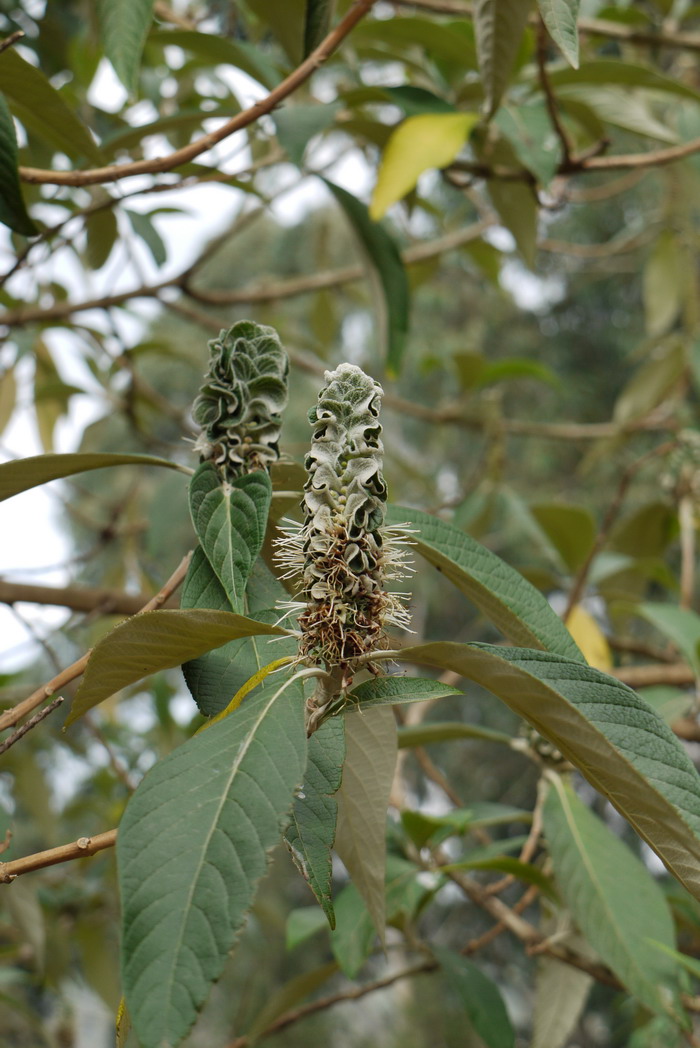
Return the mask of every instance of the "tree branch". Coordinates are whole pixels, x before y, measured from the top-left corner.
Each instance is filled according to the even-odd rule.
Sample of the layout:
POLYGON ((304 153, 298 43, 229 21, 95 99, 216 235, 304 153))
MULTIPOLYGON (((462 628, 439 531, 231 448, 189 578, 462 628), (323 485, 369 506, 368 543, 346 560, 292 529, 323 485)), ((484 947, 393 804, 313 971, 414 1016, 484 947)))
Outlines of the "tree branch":
MULTIPOLYGON (((167 172, 193 160, 236 132, 259 120, 261 116, 270 113, 283 101, 291 95, 332 55, 352 29, 368 12, 377 0, 356 0, 354 5, 338 25, 298 67, 263 99, 224 123, 221 127, 166 156, 136 161, 87 170, 62 172, 25 167, 19 167, 20 176, 25 182, 58 185, 81 186, 114 182, 133 175, 167 172)), ((203 113, 201 118, 206 119, 207 114, 203 113)))
MULTIPOLYGON (((64 587, 53 587, 10 582, 0 579, 0 603, 11 605, 18 603, 61 606, 80 612, 98 612, 105 615, 111 614, 134 615, 142 609, 149 599, 146 595, 132 595, 121 591, 106 589, 70 586, 64 587)), ((170 598, 163 606, 175 606, 175 602, 170 598)))
POLYGON ((43 851, 18 859, 7 862, 0 862, 0 883, 9 883, 22 874, 76 859, 90 856, 115 844, 118 830, 113 829, 91 837, 82 837, 74 842, 43 851))
POLYGON ((0 754, 3 754, 19 741, 24 736, 64 702, 64 696, 59 696, 55 700, 32 716, 29 720, 10 736, 0 744, 0 754))
MULTIPOLYGON (((90 650, 86 654, 62 671, 46 684, 35 690, 32 694, 15 706, 0 715, 0 731, 17 724, 21 719, 70 682, 81 676, 87 665, 91 652, 90 650)), ((192 554, 188 553, 158 593, 143 606, 138 613, 141 614, 161 607, 184 580, 192 554)))

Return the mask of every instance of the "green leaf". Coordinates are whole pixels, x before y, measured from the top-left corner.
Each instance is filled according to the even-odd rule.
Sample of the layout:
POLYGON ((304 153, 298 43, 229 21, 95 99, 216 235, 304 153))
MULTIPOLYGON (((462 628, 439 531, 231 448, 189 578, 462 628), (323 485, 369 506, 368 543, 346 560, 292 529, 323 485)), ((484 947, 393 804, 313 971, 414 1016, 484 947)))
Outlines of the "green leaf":
POLYGON ((372 919, 362 897, 353 883, 348 883, 339 894, 335 902, 336 927, 331 936, 331 949, 342 971, 348 978, 353 979, 371 953, 375 942, 376 932, 372 919))
POLYGON ((269 475, 262 471, 242 476, 230 484, 223 482, 216 468, 206 461, 198 469, 192 479, 189 491, 191 513, 194 527, 206 556, 220 581, 235 611, 243 613, 246 582, 263 544, 272 491, 269 475))
POLYGON ((291 911, 288 916, 286 924, 285 944, 288 952, 322 930, 327 930, 328 926, 327 919, 323 911, 316 904, 306 907, 300 907, 291 911))
POLYGON ((384 941, 385 913, 386 818, 397 753, 395 720, 391 707, 379 707, 360 713, 349 713, 346 718, 346 753, 341 786, 338 792, 338 817, 335 848, 367 906, 380 939, 384 941))
MULTIPOLYGON (((427 113, 457 113, 454 105, 426 89, 412 85, 400 85, 400 86, 381 88, 383 94, 402 109, 406 117, 410 117, 427 113)), ((436 27, 438 23, 429 23, 436 27)))
POLYGON ((495 112, 509 81, 531 8, 531 0, 476 0, 473 13, 478 62, 484 90, 486 115, 489 119, 495 112))
POLYGON ((289 106, 276 110, 273 115, 279 142, 293 164, 301 166, 306 148, 313 137, 328 129, 335 121, 337 114, 341 108, 340 104, 310 104, 289 106))
POLYGON ((635 606, 635 612, 663 633, 687 659, 696 676, 700 678, 700 616, 695 612, 672 604, 648 602, 635 606))
POLYGON ((332 930, 336 922, 332 901, 332 864, 331 849, 335 841, 338 806, 335 795, 340 787, 345 754, 344 719, 337 717, 326 720, 309 740, 308 762, 302 788, 295 801, 291 821, 286 834, 286 840, 295 863, 309 885, 325 914, 332 930))
POLYGON ((92 651, 80 686, 73 701, 66 725, 109 696, 151 674, 180 664, 234 639, 259 635, 284 636, 288 631, 230 612, 191 609, 187 610, 160 610, 137 615, 119 624, 98 643, 92 651))
MULTIPOLYGON (((594 981, 590 975, 554 958, 543 955, 538 958, 535 982, 535 997, 533 1009, 533 1027, 531 1048, 564 1048, 578 1023, 594 981)), ((543 933, 557 935, 557 942, 585 956, 593 953, 582 938, 551 920, 544 922, 543 933)))
POLYGON ((452 670, 490 690, 552 742, 619 811, 693 895, 700 898, 700 776, 675 736, 657 715, 634 691, 598 670, 543 652, 442 642, 402 650, 402 659, 452 670))
POLYGON ((386 355, 386 365, 389 375, 395 377, 399 371, 409 326, 410 292, 408 279, 399 250, 394 240, 384 228, 371 220, 366 206, 345 190, 323 178, 323 180, 345 212, 357 237, 365 255, 373 287, 380 324, 382 346, 386 355))
POLYGON ((398 737, 399 748, 408 748, 416 746, 422 746, 462 738, 474 738, 510 746, 513 740, 510 735, 473 724, 462 722, 441 722, 427 723, 399 728, 398 737))
POLYGON ((386 522, 395 526, 404 523, 417 533, 411 535, 418 552, 450 580, 510 639, 517 644, 542 648, 569 658, 584 660, 566 628, 543 596, 515 570, 455 526, 417 510, 391 505, 388 509, 386 522))
POLYGON ((649 937, 672 947, 675 943, 673 920, 664 893, 648 869, 579 799, 558 777, 553 776, 543 811, 543 824, 558 887, 578 925, 590 944, 626 987, 648 1007, 661 1014, 667 1014, 671 1003, 670 988, 677 984, 677 966, 646 942, 649 937))
MULTIPOLYGON (((507 180, 492 178, 486 180, 489 194, 504 227, 509 230, 525 263, 532 269, 535 260, 538 213, 538 202, 534 187, 523 181, 507 180)), ((472 136, 472 143, 477 159, 491 167, 503 167, 513 170, 521 167, 516 151, 508 139, 503 136, 495 126, 491 126, 486 133, 475 132, 472 136)))
POLYGON ((612 59, 599 59, 582 63, 578 69, 565 69, 554 70, 549 73, 550 84, 555 88, 566 86, 585 87, 597 85, 619 85, 636 89, 640 88, 674 94, 700 102, 700 93, 689 87, 682 80, 661 74, 649 66, 624 62, 617 58, 612 59))
POLYGON ((433 947, 432 951, 441 968, 448 983, 468 1017, 471 1024, 487 1048, 515 1048, 515 1035, 498 987, 475 965, 465 957, 446 949, 433 947))
POLYGON ((5 99, 0 94, 0 222, 16 232, 26 236, 35 236, 39 232, 28 214, 21 191, 18 170, 18 157, 17 142, 14 123, 5 99))
POLYGON ((12 48, 3 52, 0 64, 0 89, 6 96, 14 113, 26 127, 73 159, 86 157, 100 164, 103 160, 102 155, 90 132, 40 69, 25 60, 12 48))
POLYGON ((247 1045, 254 1045, 278 1016, 291 1009, 321 986, 339 970, 336 960, 309 971, 303 972, 287 981, 271 995, 245 1035, 247 1045))
POLYGON ((436 680, 411 677, 387 676, 369 680, 353 688, 348 694, 348 703, 356 703, 362 710, 381 705, 416 702, 463 694, 460 690, 436 680))
POLYGON ((106 56, 111 63, 117 75, 131 96, 136 94, 142 54, 146 39, 153 20, 153 12, 155 0, 96 0, 100 34, 106 56))
MULTIPOLYGON (((401 820, 406 831, 417 846, 422 847, 432 839, 441 841, 451 836, 467 834, 474 829, 509 824, 515 821, 531 822, 532 816, 530 812, 508 806, 486 802, 478 802, 466 809, 455 809, 442 816, 428 815, 422 812, 405 809, 401 812, 401 820)), ((497 841, 491 844, 499 850, 486 856, 482 848, 474 858, 481 861, 494 855, 500 856, 513 847, 520 847, 521 838, 509 838, 507 842, 497 841)))
POLYGON ((10 367, 0 375, 0 435, 4 431, 10 420, 14 412, 17 400, 17 384, 14 367, 10 367))
POLYGON ((684 279, 684 258, 675 232, 667 229, 661 232, 655 242, 643 272, 643 294, 646 329, 650 337, 655 338, 664 334, 670 329, 677 317, 683 303, 684 279))
POLYGON ((596 523, 590 510, 583 507, 558 503, 530 505, 530 512, 545 533, 560 555, 567 568, 572 572, 580 568, 592 548, 596 535, 596 523))
POLYGON ((389 208, 413 189, 422 173, 427 170, 447 167, 460 152, 471 130, 480 119, 476 113, 454 113, 427 113, 409 117, 400 123, 389 139, 383 153, 369 211, 370 218, 374 221, 381 219, 389 208))
POLYGON ((335 0, 306 0, 306 6, 304 26, 304 34, 303 57, 306 58, 323 40, 329 31, 335 5, 335 0))
POLYGON ((0 502, 22 492, 57 479, 96 469, 122 465, 135 465, 158 466, 185 472, 179 463, 151 456, 134 454, 88 453, 72 453, 68 454, 48 454, 26 458, 0 464, 0 502))
POLYGON ((118 235, 118 227, 117 220, 112 207, 104 207, 87 216, 85 225, 87 240, 87 262, 92 270, 97 271, 105 265, 110 256, 118 235))
POLYGON ((509 141, 522 165, 534 174, 541 186, 547 187, 556 173, 561 157, 561 144, 552 127, 551 120, 544 103, 538 102, 532 105, 502 106, 493 122, 509 141))
POLYGON ((277 69, 266 57, 259 47, 249 43, 210 33, 200 33, 193 30, 170 29, 153 31, 149 36, 149 44, 173 45, 198 55, 213 64, 231 66, 239 69, 270 90, 277 86, 281 78, 277 69))
POLYGON ((501 854, 485 858, 465 858, 440 868, 445 872, 465 870, 481 870, 494 871, 510 875, 529 884, 536 885, 542 894, 552 900, 557 900, 558 896, 551 879, 533 864, 520 861, 514 857, 501 854))
POLYGON ((274 692, 249 698, 239 710, 191 739, 150 769, 129 801, 119 829, 117 851, 123 918, 122 948, 124 990, 133 1025, 142 1048, 178 1045, 190 1028, 223 966, 254 898, 257 883, 267 870, 269 851, 277 844, 292 802, 294 790, 302 780, 306 754, 303 695, 294 677, 274 692))
POLYGON ((551 37, 574 70, 579 68, 579 45, 577 21, 580 0, 538 0, 538 6, 539 12, 551 37))
POLYGON ((614 421, 622 426, 645 416, 665 400, 684 375, 686 367, 686 357, 684 345, 680 339, 669 339, 658 347, 650 357, 633 375, 616 400, 613 415, 614 421))
POLYGON ((125 210, 136 236, 140 237, 148 249, 156 266, 160 267, 165 264, 167 257, 166 247, 160 235, 154 225, 149 215, 133 211, 125 210))

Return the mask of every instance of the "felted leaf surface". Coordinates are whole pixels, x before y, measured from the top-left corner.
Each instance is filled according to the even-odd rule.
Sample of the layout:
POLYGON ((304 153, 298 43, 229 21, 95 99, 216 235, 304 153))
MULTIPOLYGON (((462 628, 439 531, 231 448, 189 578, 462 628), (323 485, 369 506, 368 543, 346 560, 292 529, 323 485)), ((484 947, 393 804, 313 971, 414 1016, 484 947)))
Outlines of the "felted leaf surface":
POLYGON ((348 701, 356 704, 362 709, 372 708, 376 706, 423 701, 462 694, 460 690, 435 680, 411 677, 387 676, 366 681, 352 689, 348 694, 348 701))
POLYGON ((210 463, 204 463, 197 471, 190 484, 190 506, 193 523, 204 552, 223 587, 235 612, 243 613, 246 583, 263 543, 272 490, 269 475, 263 471, 241 476, 233 484, 223 483, 215 467, 210 463))
POLYGON ((72 453, 68 454, 45 454, 4 463, 0 465, 0 501, 53 480, 96 469, 129 464, 158 466, 178 470, 183 470, 179 464, 168 460, 150 456, 134 454, 89 453, 72 453))
POLYGON ((385 922, 386 815, 397 757, 396 724, 391 708, 383 706, 371 710, 349 713, 346 717, 346 753, 341 786, 338 792, 338 815, 335 849, 346 867, 353 883, 366 903, 379 936, 384 941, 385 922))
POLYGON ((543 811, 543 823, 558 887, 585 938, 626 987, 648 1007, 661 1014, 667 1014, 672 996, 669 990, 677 981, 677 964, 673 959, 650 944, 647 940, 654 939, 672 948, 675 944, 673 919, 665 895, 652 874, 618 837, 582 803, 573 791, 557 777, 552 780, 543 811))
POLYGON ((390 505, 387 514, 387 524, 397 525, 405 523, 417 533, 411 535, 418 552, 450 580, 510 639, 520 645, 537 647, 583 662, 583 658, 566 628, 543 596, 514 569, 458 528, 419 510, 390 505))
POLYGON ((405 649, 401 656, 407 660, 453 670, 487 688, 550 740, 581 772, 613 804, 692 894, 700 899, 700 777, 682 746, 654 710, 629 687, 597 670, 544 652, 486 645, 464 645, 442 642, 405 649))
POLYGON ((118 831, 117 853, 123 913, 123 979, 128 1008, 142 1048, 176 1046, 187 1033, 220 972, 254 898, 257 883, 266 871, 269 851, 276 844, 304 772, 306 748, 302 691, 296 683, 288 682, 273 693, 250 698, 237 712, 192 738, 149 770, 130 800, 118 831))
POLYGON ((538 0, 539 12, 550 35, 572 67, 578 70, 579 62, 579 46, 577 20, 580 0, 538 0))
POLYGON ((340 717, 327 719, 310 737, 308 747, 308 761, 301 792, 296 797, 286 838, 295 863, 306 880, 327 917, 331 929, 335 928, 335 916, 332 901, 332 865, 331 850, 335 840, 338 805, 335 795, 340 787, 345 753, 344 720, 340 717))
POLYGON ((117 691, 151 674, 180 664, 234 639, 259 635, 285 636, 286 630, 229 612, 192 609, 188 610, 160 610, 137 615, 119 624, 98 643, 92 651, 81 684, 74 699, 66 724, 70 724, 88 710, 117 691))

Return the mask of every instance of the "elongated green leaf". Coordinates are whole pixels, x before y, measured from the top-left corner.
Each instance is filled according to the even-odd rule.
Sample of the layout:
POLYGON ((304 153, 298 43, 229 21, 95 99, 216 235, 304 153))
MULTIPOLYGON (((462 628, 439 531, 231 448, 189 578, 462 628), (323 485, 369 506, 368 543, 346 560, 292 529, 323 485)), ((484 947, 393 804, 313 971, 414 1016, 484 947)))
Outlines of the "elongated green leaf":
POLYGON ((22 235, 29 236, 37 235, 38 231, 27 211, 21 191, 18 170, 18 150, 14 123, 4 98, 0 94, 0 222, 22 235))
POLYGON ((446 949, 432 949, 448 982, 479 1036, 488 1048, 513 1048, 515 1041, 515 1035, 498 987, 475 965, 465 957, 446 949))
POLYGON ((644 268, 643 291, 646 326, 647 333, 654 338, 661 336, 670 329, 678 314, 683 303, 684 279, 684 253, 675 231, 663 230, 657 239, 644 268))
MULTIPOLYGON (((467 834, 474 829, 508 824, 520 821, 528 822, 532 820, 532 813, 504 805, 478 802, 467 809, 455 809, 442 816, 428 815, 422 812, 404 809, 401 813, 401 819, 404 827, 411 838, 421 848, 431 840, 439 842, 451 836, 467 834)), ((473 859, 480 861, 497 856, 520 846, 520 838, 508 838, 508 841, 495 841, 489 847, 497 849, 484 855, 484 849, 480 849, 473 859)))
POLYGON ((474 25, 476 37, 477 55, 483 86, 487 119, 495 112, 509 81, 531 7, 531 0, 477 0, 474 6, 474 25))
POLYGON ((551 37, 558 46, 570 65, 577 70, 579 66, 579 46, 577 20, 580 0, 538 0, 538 6, 539 12, 551 37))
POLYGON ((596 522, 591 512, 583 507, 561 503, 542 503, 529 506, 530 511, 558 552, 567 568, 573 572, 582 565, 592 546, 596 535, 596 522))
POLYGON ((246 583, 263 543, 272 490, 269 475, 263 471, 241 476, 233 484, 223 483, 215 467, 206 461, 197 471, 190 484, 190 505, 193 523, 205 554, 221 583, 235 612, 243 613, 246 583))
POLYGON ((80 688, 76 694, 66 723, 70 724, 89 709, 121 689, 151 674, 180 664, 234 639, 259 635, 285 636, 288 631, 229 612, 192 609, 188 610, 159 610, 135 616, 118 625, 97 644, 91 653, 80 688))
POLYGON ((277 69, 266 57, 260 48, 248 43, 209 33, 201 33, 190 30, 169 28, 165 30, 154 31, 149 36, 149 44, 174 45, 199 56, 214 64, 220 64, 238 68, 269 89, 273 88, 279 83, 281 78, 277 69))
POLYGON ((328 129, 334 122, 337 114, 341 108, 340 104, 317 104, 315 105, 300 105, 284 107, 275 112, 274 117, 279 142, 292 162, 300 166, 310 140, 316 135, 328 129))
POLYGON ((351 882, 344 887, 335 901, 336 926, 331 936, 331 945, 334 956, 344 974, 353 979, 371 953, 376 939, 376 931, 371 917, 363 899, 355 885, 351 882))
POLYGON ((26 458, 0 464, 0 501, 53 480, 96 469, 122 465, 135 465, 158 466, 185 472, 180 464, 164 459, 138 454, 84 453, 70 453, 68 454, 48 454, 26 458))
POLYGON ((442 868, 444 872, 464 870, 481 870, 494 871, 513 876, 527 883, 537 886, 543 895, 554 900, 558 899, 557 893, 551 880, 542 871, 532 864, 521 861, 514 857, 503 854, 484 858, 466 858, 442 868))
POLYGON ((101 152, 90 132, 40 69, 25 60, 13 49, 4 50, 0 67, 0 89, 6 96, 15 114, 27 128, 74 159, 86 157, 100 164, 103 159, 101 152))
POLYGON ((0 379, 0 435, 4 430, 12 417, 17 401, 17 383, 14 367, 10 367, 1 374, 0 379))
POLYGON ((302 789, 296 798, 286 839, 294 860, 326 915, 331 929, 335 928, 335 916, 332 901, 332 864, 331 849, 335 841, 338 806, 335 795, 340 787, 345 753, 344 720, 339 717, 326 720, 309 740, 308 761, 302 789))
POLYGON ((680 743, 658 715, 633 691, 604 673, 573 661, 537 651, 442 642, 405 649, 401 657, 417 663, 451 669, 487 688, 550 740, 620 812, 692 894, 700 899, 700 777, 680 743))
POLYGON ((607 58, 582 63, 578 69, 565 69, 553 70, 549 75, 550 82, 554 88, 571 85, 577 87, 591 85, 621 85, 632 88, 666 92, 688 98, 696 102, 700 101, 700 92, 690 87, 683 80, 662 74, 648 66, 624 62, 617 58, 607 58))
POLYGON ((672 604, 647 602, 637 606, 634 611, 662 632, 688 660, 696 676, 700 677, 700 616, 690 609, 684 609, 672 604))
POLYGON ((117 75, 131 96, 135 94, 138 83, 138 77, 143 49, 153 18, 154 0, 97 0, 97 8, 101 37, 105 52, 117 75))
POLYGON ((389 506, 387 514, 387 524, 398 525, 404 523, 416 533, 411 536, 418 552, 450 580, 510 639, 520 645, 537 647, 583 662, 583 657, 563 624, 542 595, 516 571, 491 552, 456 527, 421 511, 397 506, 389 506))
POLYGON ((306 755, 303 694, 293 679, 271 694, 251 697, 237 712, 189 740, 150 770, 130 800, 118 831, 117 852, 123 913, 123 978, 127 1004, 141 1048, 178 1045, 189 1029, 220 972, 254 898, 257 883, 265 873, 269 854, 286 822, 294 791, 302 780, 306 755))
POLYGON ((156 266, 160 267, 165 263, 167 256, 166 246, 148 214, 127 210, 127 214, 134 231, 142 240, 148 249, 156 266))
POLYGON ((289 913, 286 924, 285 943, 288 952, 322 930, 327 930, 328 926, 327 919, 323 911, 316 905, 297 908, 289 913))
MULTIPOLYGON (((538 960, 535 984, 535 997, 533 1009, 533 1028, 531 1048, 564 1048, 576 1026, 586 1003, 593 981, 590 975, 554 958, 542 955, 538 960)), ((548 935, 551 926, 557 937, 558 943, 586 956, 586 952, 593 953, 580 935, 556 927, 553 921, 546 921, 543 930, 548 935)))
POLYGON ((557 884, 578 925, 590 943, 625 986, 647 1006, 662 1014, 668 1013, 672 997, 671 988, 677 985, 677 964, 650 945, 645 938, 652 938, 672 948, 675 944, 673 920, 664 894, 648 869, 579 799, 558 777, 553 777, 543 811, 544 830, 552 859, 557 884))
POLYGON ((387 676, 367 681, 357 686, 348 693, 348 700, 359 705, 362 710, 380 705, 423 701, 462 694, 460 690, 432 679, 409 677, 387 676))
POLYGON ((474 738, 510 746, 513 738, 507 734, 473 724, 462 722, 437 722, 401 727, 398 733, 398 742, 399 748, 408 748, 416 746, 422 746, 462 738, 474 738))
POLYGON ((118 226, 116 217, 113 209, 110 207, 99 210, 88 216, 85 224, 87 240, 87 261, 91 269, 97 271, 105 265, 111 253, 118 235, 118 226))
POLYGON ((383 154, 369 211, 370 218, 375 221, 381 219, 389 208, 414 188, 420 175, 426 170, 446 167, 454 160, 462 148, 471 129, 480 120, 476 113, 424 113, 410 117, 400 123, 389 139, 383 154))
POLYGON ((408 280, 398 247, 386 229, 371 220, 366 206, 345 190, 323 178, 323 180, 345 212, 362 248, 368 264, 368 270, 376 291, 375 297, 386 360, 387 372, 395 377, 399 371, 409 326, 410 292, 408 280))
POLYGON ((396 725, 391 707, 379 707, 360 713, 350 713, 346 718, 346 755, 341 786, 338 792, 338 817, 335 848, 367 906, 380 939, 384 941, 385 917, 386 816, 396 762, 396 725))
MULTIPOLYGON (((489 194, 503 225, 512 235, 522 259, 530 269, 534 267, 536 248, 538 213, 538 199, 533 186, 524 181, 506 180, 491 177, 487 182, 489 194)), ((492 168, 503 166, 512 170, 521 167, 516 149, 494 123, 487 129, 478 129, 473 133, 471 141, 475 154, 480 161, 492 168)))
POLYGON ((321 42, 329 31, 335 5, 335 0, 306 0, 306 7, 304 25, 304 43, 303 56, 307 57, 321 42))
MULTIPOLYGON (((532 104, 505 105, 500 108, 494 119, 494 123, 508 140, 521 164, 535 176, 542 187, 548 187, 558 168, 561 158, 561 142, 552 127, 551 120, 545 104, 539 100, 532 104)), ((543 367, 532 361, 526 361, 530 366, 543 367)))

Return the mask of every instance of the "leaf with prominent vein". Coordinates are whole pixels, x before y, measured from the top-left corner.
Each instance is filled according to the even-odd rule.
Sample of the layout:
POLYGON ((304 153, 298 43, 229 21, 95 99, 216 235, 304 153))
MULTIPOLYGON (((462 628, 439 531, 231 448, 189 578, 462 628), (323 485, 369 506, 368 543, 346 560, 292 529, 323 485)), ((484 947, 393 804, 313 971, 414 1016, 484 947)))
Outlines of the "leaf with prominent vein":
POLYGON ((579 63, 579 45, 577 21, 580 0, 537 0, 539 12, 552 39, 557 44, 565 58, 574 69, 578 69, 579 63))
POLYGON ((137 615, 119 624, 98 643, 92 651, 79 689, 74 699, 66 724, 70 724, 94 706, 116 692, 158 671, 179 665, 231 640, 259 635, 288 636, 287 630, 229 612, 192 609, 188 610, 159 610, 137 615))
POLYGON ((199 467, 190 484, 190 507, 194 527, 206 556, 225 590, 234 611, 243 613, 246 583, 263 543, 272 492, 269 475, 262 471, 242 476, 230 484, 222 481, 215 467, 208 462, 199 467))
POLYGON ((510 639, 518 645, 541 648, 583 662, 583 658, 565 626, 540 592, 517 572, 498 557, 458 528, 419 510, 390 505, 387 512, 386 523, 396 526, 406 522, 417 551, 440 571, 478 607, 482 613, 510 639))
POLYGON ((531 8, 531 0, 476 0, 473 13, 478 62, 483 84, 487 119, 495 112, 511 76, 513 67, 531 8))
POLYGON ((183 467, 178 463, 152 456, 132 454, 90 453, 72 453, 68 454, 46 454, 7 462, 0 465, 0 502, 24 491, 51 481, 91 470, 122 465, 133 465, 156 466, 183 471, 183 467))
POLYGON ((651 873, 618 837, 582 803, 573 791, 557 776, 553 776, 543 810, 543 823, 558 887, 585 938, 626 987, 648 1007, 661 1014, 668 1014, 672 999, 672 989, 677 987, 678 967, 674 960, 649 944, 646 938, 652 938, 670 947, 675 945, 673 920, 665 895, 651 873))
POLYGON ((222 968, 254 898, 257 883, 266 871, 270 854, 286 821, 295 789, 302 781, 306 752, 303 695, 294 677, 276 691, 250 698, 235 715, 196 735, 149 770, 129 802, 118 832, 117 853, 123 912, 123 972, 125 993, 134 1028, 142 1048, 178 1045, 191 1026, 222 968))
POLYGON ((401 657, 409 661, 452 670, 491 691, 545 736, 573 763, 596 789, 604 794, 691 893, 700 899, 700 777, 681 744, 652 708, 631 689, 600 671, 560 657, 532 650, 439 642, 404 649, 401 657))
POLYGON ((309 740, 308 761, 302 789, 295 801, 291 821, 286 834, 286 840, 296 865, 309 885, 325 914, 332 930, 336 922, 332 899, 332 864, 331 849, 335 841, 338 805, 335 795, 340 787, 345 753, 344 718, 336 717, 325 721, 309 740))
POLYGON ((97 0, 97 8, 100 31, 105 52, 117 75, 126 88, 130 95, 135 95, 142 54, 148 32, 153 20, 154 0, 97 0))
POLYGON ((385 916, 386 816, 397 756, 396 725, 392 709, 385 706, 362 712, 353 712, 346 716, 346 756, 341 787, 338 793, 338 818, 335 849, 346 867, 354 884, 364 899, 381 940, 384 941, 385 916))
POLYGON ((375 706, 417 702, 463 694, 460 690, 437 680, 412 677, 386 676, 366 681, 352 689, 347 696, 348 702, 356 704, 362 709, 374 708, 375 706))

